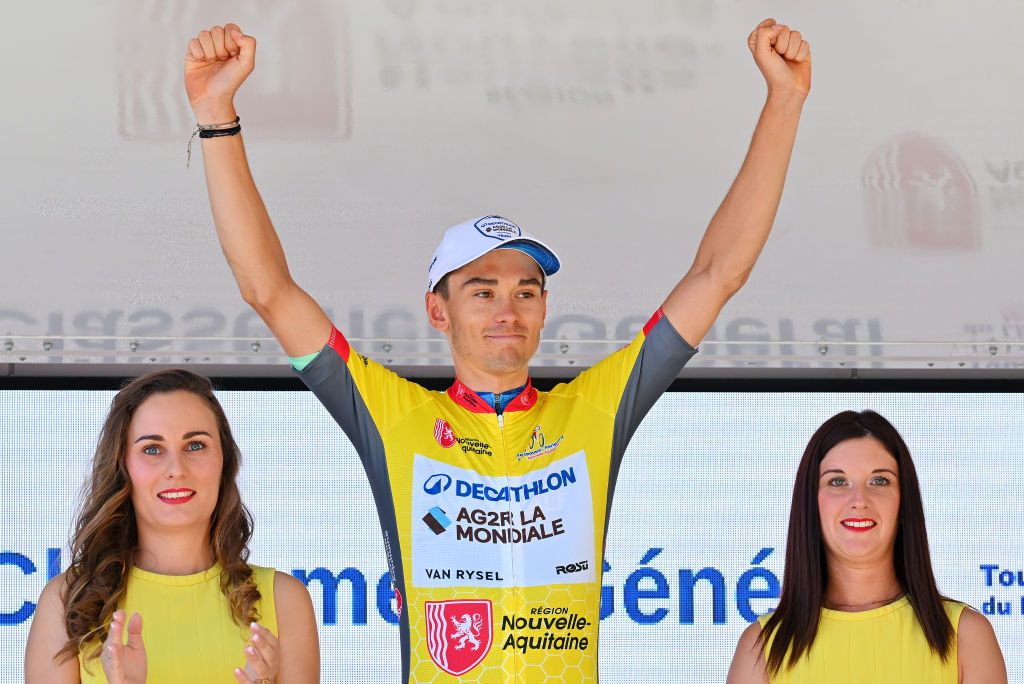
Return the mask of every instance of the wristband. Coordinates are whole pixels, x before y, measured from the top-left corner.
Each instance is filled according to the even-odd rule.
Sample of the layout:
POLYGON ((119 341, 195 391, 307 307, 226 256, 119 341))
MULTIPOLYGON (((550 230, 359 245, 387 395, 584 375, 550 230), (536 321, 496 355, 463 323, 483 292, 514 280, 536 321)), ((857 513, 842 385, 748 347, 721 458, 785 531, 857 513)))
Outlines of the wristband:
POLYGON ((201 124, 197 122, 196 126, 198 130, 202 131, 205 130, 213 130, 228 129, 239 125, 240 117, 236 116, 234 120, 229 122, 217 124, 201 124))
POLYGON ((237 135, 241 132, 240 117, 237 115, 233 121, 216 124, 201 124, 197 122, 192 134, 189 139, 187 147, 187 157, 186 168, 190 168, 191 153, 191 149, 194 138, 198 134, 201 139, 205 139, 237 135))
POLYGON ((200 139, 204 139, 236 135, 241 132, 241 127, 238 125, 234 125, 233 127, 224 129, 200 129, 198 134, 200 139))

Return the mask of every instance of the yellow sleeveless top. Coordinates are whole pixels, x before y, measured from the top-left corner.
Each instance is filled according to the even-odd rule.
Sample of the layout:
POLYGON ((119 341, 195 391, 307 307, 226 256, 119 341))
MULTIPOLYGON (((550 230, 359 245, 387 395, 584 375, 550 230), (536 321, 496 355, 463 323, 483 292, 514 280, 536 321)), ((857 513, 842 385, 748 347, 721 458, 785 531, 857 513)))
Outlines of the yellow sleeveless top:
MULTIPOLYGON (((948 659, 944 662, 930 648, 908 598, 904 597, 892 604, 868 611, 850 613, 822 608, 817 635, 810 649, 791 670, 782 669, 776 676, 770 678, 771 684, 958 684, 958 666, 955 643, 948 659)), ((952 601, 944 601, 944 608, 956 632, 964 604, 952 601)), ((766 655, 774 638, 774 633, 765 646, 766 655)), ((763 628, 770 614, 758 620, 763 628)))
MULTIPOLYGON (((248 625, 239 625, 233 620, 227 600, 220 587, 221 568, 219 564, 204 572, 183 576, 160 575, 135 568, 131 570, 125 598, 119 606, 129 617, 136 611, 144 618, 142 634, 147 656, 147 684, 238 684, 232 670, 245 666, 245 647, 251 634, 248 625)), ((275 569, 252 566, 255 581, 262 598, 255 605, 262 624, 276 635, 278 631, 273 588, 275 569)), ((99 659, 80 662, 81 683, 105 684, 107 680, 99 659)))

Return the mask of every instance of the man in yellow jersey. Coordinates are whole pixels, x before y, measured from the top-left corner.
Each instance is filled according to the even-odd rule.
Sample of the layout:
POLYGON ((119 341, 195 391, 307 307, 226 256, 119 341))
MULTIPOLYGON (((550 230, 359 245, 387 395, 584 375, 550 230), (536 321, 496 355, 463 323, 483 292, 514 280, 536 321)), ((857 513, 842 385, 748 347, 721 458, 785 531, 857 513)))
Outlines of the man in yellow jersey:
POLYGON ((274 333, 299 374, 352 440, 365 467, 375 499, 399 608, 403 681, 537 682, 554 676, 568 682, 596 682, 600 584, 608 512, 622 453, 641 419, 690 357, 728 299, 744 284, 768 236, 779 203, 802 107, 810 87, 810 49, 799 33, 768 18, 749 35, 748 45, 769 86, 767 98, 743 167, 705 233, 692 266, 632 343, 548 394, 532 388, 527 365, 538 346, 546 311, 546 281, 561 265, 551 249, 506 218, 486 215, 449 228, 429 264, 425 307, 430 324, 448 337, 457 378, 447 392, 429 392, 354 351, 317 303, 292 280, 281 246, 249 172, 232 97, 254 67, 255 41, 232 24, 202 32, 189 43, 185 67, 186 90, 199 123, 210 198, 219 238, 242 294, 274 333))

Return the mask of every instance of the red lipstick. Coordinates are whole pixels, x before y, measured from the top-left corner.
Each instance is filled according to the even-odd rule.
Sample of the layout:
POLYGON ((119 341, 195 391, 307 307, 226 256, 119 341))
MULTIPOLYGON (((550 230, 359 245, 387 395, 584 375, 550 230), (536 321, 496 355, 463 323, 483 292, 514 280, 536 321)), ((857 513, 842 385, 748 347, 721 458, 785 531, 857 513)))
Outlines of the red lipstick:
POLYGON ((861 533, 869 531, 873 529, 877 526, 877 522, 868 518, 848 518, 840 521, 844 529, 854 532, 861 533))
POLYGON ((185 503, 189 501, 195 496, 196 492, 193 490, 185 488, 176 488, 160 491, 157 496, 159 500, 164 503, 171 505, 177 505, 185 503))

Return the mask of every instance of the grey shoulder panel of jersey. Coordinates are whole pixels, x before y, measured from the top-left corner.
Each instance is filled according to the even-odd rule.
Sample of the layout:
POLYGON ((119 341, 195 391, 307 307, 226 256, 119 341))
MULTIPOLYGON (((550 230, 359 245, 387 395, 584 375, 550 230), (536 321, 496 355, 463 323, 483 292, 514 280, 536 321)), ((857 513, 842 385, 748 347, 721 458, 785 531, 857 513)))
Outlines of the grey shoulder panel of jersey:
MULTIPOLYGON (((402 552, 383 439, 345 362, 333 349, 326 347, 301 371, 295 371, 346 434, 358 453, 368 479, 378 515, 393 583, 401 594, 403 603, 407 600, 402 552)), ((399 619, 403 682, 410 682, 410 633, 407 606, 403 605, 399 619)))
POLYGON ((625 386, 617 410, 614 423, 611 453, 608 494, 605 523, 605 540, 619 468, 628 443, 645 416, 697 350, 686 342, 667 318, 663 316, 648 333, 625 386))

